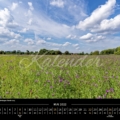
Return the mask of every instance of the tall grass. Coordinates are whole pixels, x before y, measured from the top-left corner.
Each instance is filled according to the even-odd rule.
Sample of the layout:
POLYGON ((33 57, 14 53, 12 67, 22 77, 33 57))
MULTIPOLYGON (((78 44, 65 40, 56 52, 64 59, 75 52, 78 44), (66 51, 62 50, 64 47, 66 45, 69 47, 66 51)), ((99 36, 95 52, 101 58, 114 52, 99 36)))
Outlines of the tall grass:
POLYGON ((115 56, 109 55, 110 56, 104 55, 96 56, 68 55, 54 56, 56 55, 51 56, 47 55, 41 57, 37 56, 36 60, 31 58, 35 57, 33 56, 27 56, 12 55, 8 56, 0 56, 0 98, 96 98, 94 99, 101 98, 101 99, 108 98, 120 98, 120 89, 119 91, 120 85, 120 56, 114 55, 115 56), (34 60, 33 62, 31 61, 34 60))

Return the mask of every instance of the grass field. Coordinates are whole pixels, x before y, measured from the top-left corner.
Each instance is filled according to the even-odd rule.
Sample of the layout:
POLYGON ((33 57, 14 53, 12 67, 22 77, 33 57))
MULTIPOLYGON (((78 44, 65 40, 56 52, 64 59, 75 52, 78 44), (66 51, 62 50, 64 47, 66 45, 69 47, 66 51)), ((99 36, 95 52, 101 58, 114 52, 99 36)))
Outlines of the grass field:
POLYGON ((53 56, 55 55, 49 56, 48 55, 42 56, 27 56, 12 55, 8 56, 6 55, 2 56, 1 54, 0 59, 0 98, 93 98, 98 99, 103 98, 101 99, 108 98, 120 98, 120 89, 119 91, 120 85, 120 56, 114 55, 101 55, 97 56, 93 55, 92 56, 88 55, 69 55, 53 56))

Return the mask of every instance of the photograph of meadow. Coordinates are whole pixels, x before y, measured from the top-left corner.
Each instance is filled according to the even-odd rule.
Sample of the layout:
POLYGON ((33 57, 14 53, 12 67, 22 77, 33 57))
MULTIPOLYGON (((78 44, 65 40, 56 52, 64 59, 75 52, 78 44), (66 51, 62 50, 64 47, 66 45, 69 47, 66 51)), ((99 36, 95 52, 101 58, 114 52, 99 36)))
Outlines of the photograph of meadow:
POLYGON ((24 0, 0 0, 0 99, 23 99, 28 98, 41 99, 45 98, 48 99, 53 98, 64 99, 62 98, 71 99, 83 99, 81 98, 89 99, 87 98, 96 99, 107 99, 120 98, 120 28, 120 0, 24 0))

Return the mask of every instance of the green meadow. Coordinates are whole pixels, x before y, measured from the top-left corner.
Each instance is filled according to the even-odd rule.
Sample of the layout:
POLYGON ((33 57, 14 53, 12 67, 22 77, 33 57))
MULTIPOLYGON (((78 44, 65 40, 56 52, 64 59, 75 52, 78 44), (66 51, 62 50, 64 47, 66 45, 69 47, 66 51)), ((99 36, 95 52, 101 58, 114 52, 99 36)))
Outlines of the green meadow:
POLYGON ((116 98, 120 98, 120 89, 119 91, 120 85, 120 56, 118 55, 63 55, 37 55, 39 56, 31 55, 1 55, 0 58, 0 98, 36 98, 34 99, 41 98, 91 98, 95 99, 116 98))

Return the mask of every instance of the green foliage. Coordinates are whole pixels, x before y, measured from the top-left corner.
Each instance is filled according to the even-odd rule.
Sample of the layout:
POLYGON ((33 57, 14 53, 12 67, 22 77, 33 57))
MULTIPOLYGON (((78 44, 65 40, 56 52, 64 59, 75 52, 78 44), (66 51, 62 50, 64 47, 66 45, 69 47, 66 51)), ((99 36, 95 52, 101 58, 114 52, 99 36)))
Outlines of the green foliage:
POLYGON ((48 54, 48 50, 46 49, 41 49, 39 52, 40 55, 44 54, 48 54))
POLYGON ((4 50, 3 52, 1 49, 0 54, 4 54, 4 50))
POLYGON ((90 52, 90 55, 94 54, 92 53, 94 52, 90 52))
POLYGON ((86 53, 82 52, 80 53, 78 54, 80 55, 84 55, 86 53))
POLYGON ((68 55, 74 55, 72 54, 77 55, 108 55, 113 54, 120 55, 120 47, 116 47, 118 48, 108 49, 102 50, 100 53, 98 50, 90 52, 90 53, 91 54, 82 52, 80 53, 70 53, 69 51, 65 51, 63 54, 60 50, 48 50, 44 48, 45 49, 41 49, 38 51, 33 52, 33 51, 26 50, 26 52, 23 52, 19 50, 15 51, 17 50, 9 51, 5 51, 1 50, 0 53, 1 54, 11 54, 24 55, 22 54, 33 55, 31 54, 36 55, 37 54, 41 55, 45 54, 43 55, 63 55, 61 54, 68 55))
POLYGON ((70 54, 69 51, 64 51, 66 52, 63 54, 68 55, 70 54))
POLYGON ((114 54, 116 55, 120 55, 120 51, 116 51, 114 54))
POLYGON ((95 51, 91 54, 94 55, 99 55, 99 51, 95 51))
POLYGON ((113 54, 114 54, 115 49, 105 49, 107 50, 102 50, 100 53, 100 54, 104 55, 108 54, 106 55, 113 54))
POLYGON ((55 50, 55 55, 61 55, 63 53, 61 51, 57 50, 56 52, 55 50))

